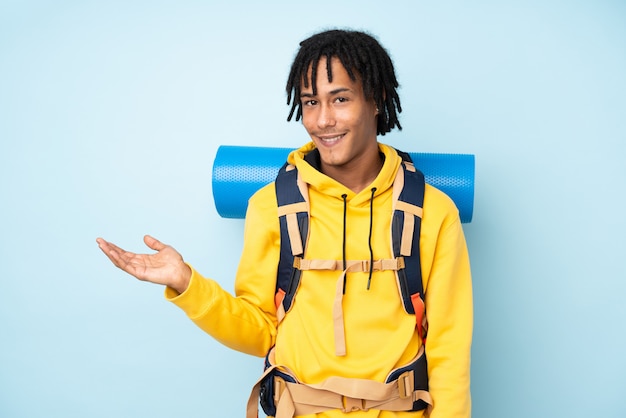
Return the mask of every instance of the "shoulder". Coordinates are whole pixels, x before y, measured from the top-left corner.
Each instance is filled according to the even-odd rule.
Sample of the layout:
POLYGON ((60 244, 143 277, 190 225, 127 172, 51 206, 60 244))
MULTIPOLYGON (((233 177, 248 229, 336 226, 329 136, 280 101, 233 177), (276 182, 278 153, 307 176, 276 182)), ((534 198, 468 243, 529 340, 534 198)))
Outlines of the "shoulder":
POLYGON ((275 240, 279 233, 279 221, 278 217, 274 183, 272 182, 264 186, 252 195, 249 200, 245 218, 245 224, 244 229, 246 241, 263 242, 263 246, 275 240))
POLYGON ((424 201, 424 215, 423 222, 433 222, 439 224, 454 222, 459 219, 459 212, 457 207, 454 202, 449 196, 439 189, 427 183, 425 188, 424 201))
POLYGON ((271 182, 258 190, 251 196, 248 202, 248 208, 246 217, 248 217, 252 211, 262 213, 271 212, 272 216, 276 216, 277 204, 276 205, 275 183, 271 182))
POLYGON ((436 187, 426 182, 425 191, 425 204, 437 205, 439 207, 444 207, 452 209, 456 209, 456 206, 453 200, 445 193, 436 187))

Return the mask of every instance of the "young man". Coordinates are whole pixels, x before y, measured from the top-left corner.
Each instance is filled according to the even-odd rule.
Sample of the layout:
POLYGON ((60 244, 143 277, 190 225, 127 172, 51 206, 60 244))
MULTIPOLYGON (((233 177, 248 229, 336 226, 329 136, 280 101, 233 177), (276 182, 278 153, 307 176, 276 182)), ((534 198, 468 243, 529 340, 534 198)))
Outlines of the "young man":
MULTIPOLYGON (((333 30, 319 33, 302 42, 287 83, 288 103, 292 103, 289 119, 301 120, 312 141, 289 155, 288 162, 296 171, 303 195, 307 196, 308 229, 304 256, 295 263, 300 270, 294 298, 286 313, 276 283, 281 254, 281 230, 275 182, 261 189, 250 200, 246 217, 243 252, 236 277, 235 296, 220 288, 216 282, 200 275, 172 248, 147 235, 144 243, 158 253, 150 255, 129 253, 99 237, 98 244, 115 265, 139 279, 166 285, 165 297, 184 310, 198 326, 229 347, 255 356, 267 356, 268 374, 261 384, 262 403, 267 412, 278 417, 307 416, 399 417, 466 418, 471 415, 470 386, 470 353, 472 330, 472 295, 469 259, 457 208, 445 194, 426 184, 421 209, 416 213, 421 223, 419 246, 422 293, 411 298, 417 315, 407 313, 398 273, 398 257, 394 256, 391 231, 401 174, 410 168, 395 149, 377 142, 377 137, 400 125, 396 114, 401 111, 393 65, 387 53, 373 37, 361 32, 333 30), (419 364, 428 374, 419 376, 419 364)), ((255 414, 256 402, 249 404, 249 415, 255 414)))

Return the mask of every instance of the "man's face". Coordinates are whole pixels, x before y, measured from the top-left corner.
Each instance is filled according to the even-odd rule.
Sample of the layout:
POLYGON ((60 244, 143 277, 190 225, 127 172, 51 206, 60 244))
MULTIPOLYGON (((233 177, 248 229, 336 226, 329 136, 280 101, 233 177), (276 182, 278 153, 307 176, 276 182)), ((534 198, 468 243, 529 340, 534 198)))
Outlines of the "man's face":
MULTIPOLYGON (((361 161, 367 161, 374 155, 378 156, 377 133, 377 110, 373 99, 367 100, 364 94, 361 80, 357 77, 356 81, 352 80, 338 58, 331 58, 331 65, 333 81, 328 81, 326 66, 326 59, 321 59, 318 64, 316 85, 318 94, 313 95, 312 82, 306 88, 302 82, 301 89, 302 123, 321 154, 322 169, 349 169, 361 161)), ((307 76, 310 82, 311 68, 307 76)))

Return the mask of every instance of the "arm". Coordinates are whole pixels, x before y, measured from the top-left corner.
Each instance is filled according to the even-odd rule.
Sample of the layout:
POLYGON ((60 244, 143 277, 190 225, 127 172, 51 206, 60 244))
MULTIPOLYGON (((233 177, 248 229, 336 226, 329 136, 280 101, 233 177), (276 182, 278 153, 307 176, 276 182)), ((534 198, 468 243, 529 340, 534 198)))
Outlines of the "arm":
POLYGON ((264 356, 274 343, 276 334, 276 321, 274 299, 276 274, 279 252, 279 238, 278 221, 273 187, 267 187, 250 201, 244 237, 244 248, 236 280, 236 298, 224 290, 214 281, 204 277, 187 264, 175 249, 149 236, 144 237, 144 241, 149 248, 155 250, 156 254, 138 254, 127 251, 101 238, 96 239, 99 247, 115 266, 140 280, 165 285, 165 297, 179 307, 202 329, 227 346, 252 355, 264 356))

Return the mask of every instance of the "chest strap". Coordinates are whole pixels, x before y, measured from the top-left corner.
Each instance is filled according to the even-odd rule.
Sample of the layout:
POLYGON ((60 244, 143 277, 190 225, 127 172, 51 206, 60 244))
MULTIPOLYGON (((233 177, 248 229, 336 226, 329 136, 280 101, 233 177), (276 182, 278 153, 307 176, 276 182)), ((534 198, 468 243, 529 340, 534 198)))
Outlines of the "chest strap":
MULTIPOLYGON (((391 270, 395 271, 404 268, 404 258, 375 260, 372 264, 369 260, 350 260, 346 262, 346 269, 343 271, 343 260, 309 260, 296 256, 294 259, 294 268, 300 271, 313 270, 342 271, 337 281, 333 305, 333 325, 335 344, 335 354, 338 356, 346 356, 345 329, 343 311, 343 287, 345 275, 349 272, 370 272, 370 264, 373 271, 391 270)), ((285 295, 284 292, 278 291, 275 297, 275 302, 277 309, 277 317, 279 324, 285 316, 282 302, 285 295)))
MULTIPOLYGON (((299 257, 294 257, 294 267, 301 270, 343 270, 343 260, 311 260, 303 259, 299 257)), ((403 256, 395 259, 388 259, 374 260, 372 264, 372 271, 394 270, 396 271, 399 269, 404 268, 404 261, 403 256)), ((346 272, 370 272, 370 260, 346 260, 346 272)))

